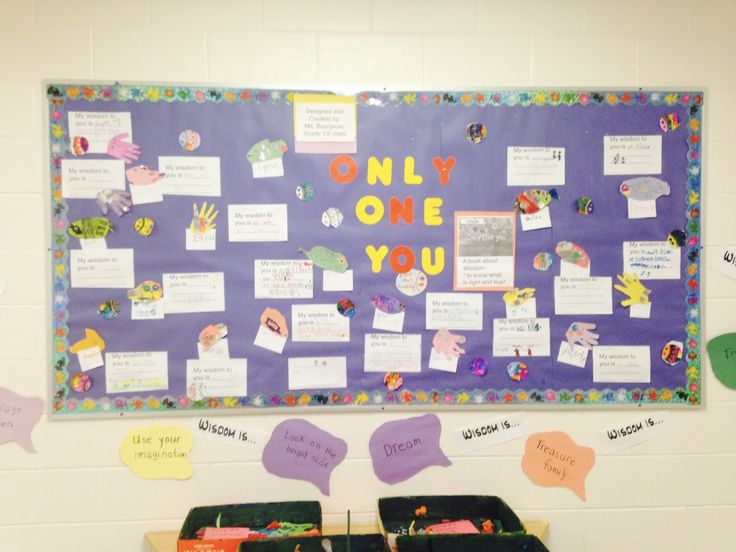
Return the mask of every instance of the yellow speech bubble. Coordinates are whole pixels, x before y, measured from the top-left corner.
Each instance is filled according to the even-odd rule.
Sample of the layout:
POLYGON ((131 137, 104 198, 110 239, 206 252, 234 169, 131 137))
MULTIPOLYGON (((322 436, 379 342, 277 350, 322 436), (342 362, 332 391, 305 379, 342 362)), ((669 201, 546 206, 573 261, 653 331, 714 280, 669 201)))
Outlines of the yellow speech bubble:
POLYGON ((521 464, 524 472, 532 482, 539 486, 550 487, 564 487, 569 489, 582 499, 586 501, 585 480, 595 462, 595 453, 592 448, 577 445, 566 433, 559 431, 532 434, 527 440, 521 464))
POLYGON ((147 427, 131 430, 124 438, 120 446, 119 452, 122 462, 127 465, 134 474, 144 479, 187 479, 191 477, 193 472, 188 455, 193 446, 193 439, 191 435, 186 429, 176 426, 147 426, 147 427))

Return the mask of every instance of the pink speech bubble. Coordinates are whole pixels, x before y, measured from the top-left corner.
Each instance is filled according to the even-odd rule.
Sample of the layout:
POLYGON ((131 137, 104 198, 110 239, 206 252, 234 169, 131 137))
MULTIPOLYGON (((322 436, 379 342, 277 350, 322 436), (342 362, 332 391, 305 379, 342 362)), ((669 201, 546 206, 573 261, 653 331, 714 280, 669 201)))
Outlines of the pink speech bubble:
POLYGON ((439 418, 433 414, 427 414, 422 416, 386 423, 377 428, 370 439, 369 448, 373 463, 373 469, 379 479, 389 484, 393 484, 406 480, 426 468, 434 465, 443 466, 448 466, 452 464, 440 448, 439 441, 441 433, 441 424, 439 418))
POLYGON ((539 486, 568 488, 585 501, 585 479, 595 463, 595 453, 592 448, 577 445, 566 433, 559 431, 532 434, 526 441, 524 456, 521 463, 522 469, 532 482, 539 486))
POLYGON ((36 451, 31 440, 31 432, 43 413, 43 400, 36 397, 23 397, 5 388, 0 387, 0 444, 15 441, 25 450, 30 453, 35 453, 36 451))
POLYGON ((347 443, 307 421, 299 419, 290 419, 280 423, 274 430, 270 439, 263 451, 262 462, 267 471, 281 477, 305 480, 314 483, 324 495, 329 496, 329 481, 332 470, 343 461, 347 453, 347 443))

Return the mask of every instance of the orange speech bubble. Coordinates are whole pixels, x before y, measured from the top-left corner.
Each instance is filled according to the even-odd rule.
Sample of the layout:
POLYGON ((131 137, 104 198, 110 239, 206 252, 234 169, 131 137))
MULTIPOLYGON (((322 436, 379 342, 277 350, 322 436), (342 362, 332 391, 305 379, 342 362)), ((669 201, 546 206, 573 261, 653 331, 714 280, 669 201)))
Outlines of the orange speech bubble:
POLYGON ((595 453, 592 448, 577 445, 566 433, 559 431, 532 434, 526 441, 525 452, 521 463, 522 469, 529 479, 537 485, 545 487, 561 487, 568 488, 583 500, 586 500, 585 491, 585 479, 595 463, 595 453))

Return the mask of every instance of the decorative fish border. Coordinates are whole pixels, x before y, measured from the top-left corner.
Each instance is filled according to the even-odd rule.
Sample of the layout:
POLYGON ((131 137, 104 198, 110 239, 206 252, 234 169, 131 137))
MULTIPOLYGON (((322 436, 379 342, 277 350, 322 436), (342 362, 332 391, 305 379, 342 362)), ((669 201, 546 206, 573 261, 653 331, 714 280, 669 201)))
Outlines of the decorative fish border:
POLYGON ((686 386, 673 389, 645 387, 627 390, 622 388, 543 390, 465 390, 455 391, 408 389, 381 392, 356 390, 324 394, 297 393, 209 399, 194 401, 185 396, 155 395, 93 399, 69 398, 69 354, 67 296, 69 263, 67 205, 61 194, 61 161, 68 137, 64 124, 66 99, 100 101, 291 104, 297 91, 152 85, 46 84, 49 124, 51 211, 52 350, 51 357, 54 370, 51 411, 55 415, 82 413, 115 414, 141 413, 156 414, 167 412, 218 409, 256 412, 279 407, 342 406, 385 408, 392 406, 439 407, 463 405, 509 405, 523 407, 534 405, 659 405, 663 406, 682 405, 699 406, 701 401, 700 225, 701 203, 700 199, 703 92, 669 91, 611 91, 525 90, 461 92, 361 92, 356 95, 358 105, 375 107, 405 105, 418 107, 445 105, 460 108, 467 106, 585 106, 602 109, 619 105, 632 106, 641 105, 688 106, 688 118, 683 125, 688 134, 686 196, 687 238, 685 291, 686 333, 685 354, 686 386))

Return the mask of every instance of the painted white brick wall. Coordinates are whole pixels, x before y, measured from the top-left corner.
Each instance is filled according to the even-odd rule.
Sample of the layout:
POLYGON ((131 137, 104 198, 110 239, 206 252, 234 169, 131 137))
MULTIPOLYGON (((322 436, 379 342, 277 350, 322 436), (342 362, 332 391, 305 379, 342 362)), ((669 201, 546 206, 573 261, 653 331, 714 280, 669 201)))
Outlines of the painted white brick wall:
MULTIPOLYGON (((736 45, 736 2, 732 0, 670 1, 604 0, 469 0, 459 3, 436 0, 217 0, 0 0, 0 271, 8 280, 0 300, 0 384, 26 395, 46 396, 48 374, 44 329, 47 321, 45 199, 41 78, 206 82, 252 86, 313 86, 443 88, 521 86, 707 86, 704 279, 705 339, 735 329, 736 283, 708 270, 706 261, 717 245, 734 244, 736 232, 734 177, 736 170, 736 76, 732 58, 736 45)), ((311 484, 270 477, 252 454, 203 441, 193 449, 194 477, 186 482, 140 480, 119 463, 116 449, 128 429, 157 420, 105 420, 48 423, 44 417, 33 433, 38 455, 29 455, 12 443, 0 447, 0 550, 11 552, 127 552, 143 550, 143 532, 177 528, 190 506, 208 503, 306 498, 321 500, 327 521, 339 522, 349 507, 358 522, 373 521, 377 496, 416 493, 484 493, 502 495, 523 517, 545 519, 552 525, 546 542, 554 552, 683 551, 693 552, 728 549, 736 507, 736 395, 715 381, 705 361, 706 406, 698 412, 672 413, 680 431, 616 456, 600 456, 589 478, 587 503, 567 491, 534 487, 519 470, 521 440, 453 459, 453 468, 431 468, 395 488, 373 478, 366 441, 375 426, 403 415, 370 413, 308 416, 316 424, 349 440, 349 458, 333 473, 331 497, 321 497, 311 484)), ((593 443, 596 430, 620 419, 626 413, 553 411, 528 415, 532 430, 564 429, 580 443, 593 443)), ((447 429, 475 419, 479 414, 457 412, 440 415, 447 429)), ((269 432, 282 418, 270 415, 248 418, 249 423, 269 432)))

